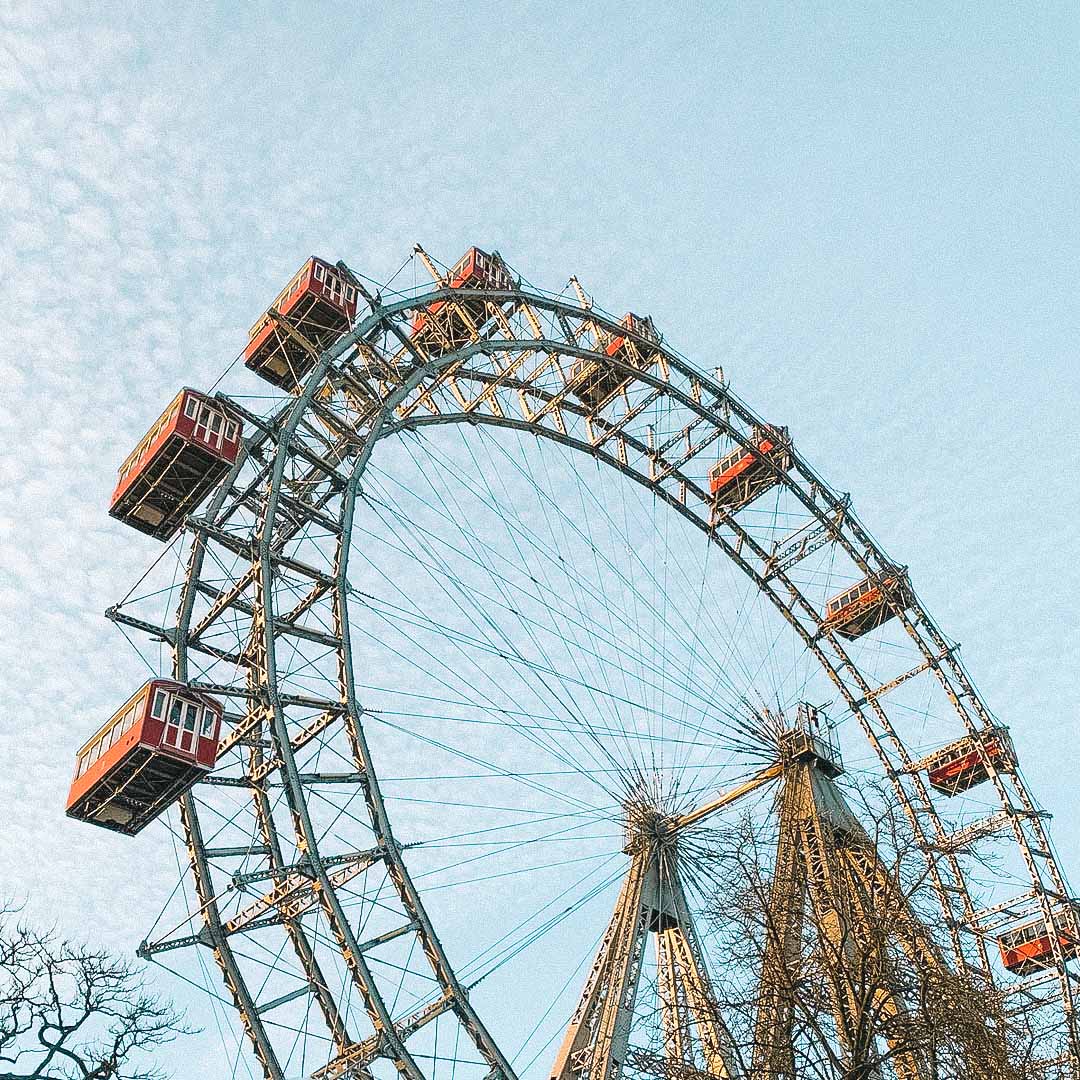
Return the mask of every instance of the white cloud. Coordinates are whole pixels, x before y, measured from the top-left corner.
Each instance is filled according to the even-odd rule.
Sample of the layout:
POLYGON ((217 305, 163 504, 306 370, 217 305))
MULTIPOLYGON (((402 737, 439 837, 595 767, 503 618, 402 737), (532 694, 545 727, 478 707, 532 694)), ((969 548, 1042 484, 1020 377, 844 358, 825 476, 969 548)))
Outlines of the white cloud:
MULTIPOLYGON (((160 549, 106 518, 105 507, 117 465, 180 384, 209 384, 237 353, 261 304, 312 249, 343 257, 377 276, 394 271, 416 239, 449 261, 481 230, 542 284, 555 286, 587 262, 609 307, 665 305, 675 315, 667 336, 697 353, 706 368, 735 356, 737 385, 832 457, 837 483, 878 500, 879 518, 953 619, 968 628, 1021 740, 1035 752, 1040 779, 1052 783, 1057 762, 1042 732, 1068 725, 1075 658, 1066 599, 1076 591, 1075 522, 1061 478, 1075 474, 1074 374, 1031 344, 1025 380, 1012 376, 979 396, 948 373, 991 380, 1001 356, 941 348, 923 360, 899 331, 875 369, 874 344, 895 322, 917 321, 928 349, 957 315, 924 282, 926 310, 896 311, 896 292, 879 286, 883 264, 914 252, 878 221, 890 251, 831 263, 816 247, 859 246, 875 226, 823 215, 838 236, 821 237, 814 224, 833 191, 818 186, 813 206, 791 193, 822 178, 779 171, 790 144, 756 124, 719 132, 717 146, 742 148, 753 169, 702 146, 700 114, 674 115, 666 99, 644 104, 606 40, 583 39, 536 64, 477 55, 445 27, 433 36, 415 6, 371 30, 388 44, 368 53, 353 9, 332 34, 293 25, 294 48, 273 50, 235 29, 232 5, 208 6, 185 27, 168 5, 105 5, 9 0, 0 7, 0 265, 4 294, 0 330, 0 568, 0 821, 21 823, 18 843, 0 845, 0 877, 72 933, 87 931, 130 950, 176 878, 172 842, 158 829, 134 843, 66 823, 61 812, 75 746, 146 672, 141 661, 99 613, 122 596, 160 549), (1004 500, 1000 469, 984 459, 1006 444, 1040 451, 1057 488, 1015 477, 1004 500), (1044 367, 1064 382, 1044 397, 1024 397, 1044 367), (670 192, 641 178, 668 162, 670 192), (1023 614, 1026 648, 1009 648, 1017 611, 1023 614), (958 477, 959 496, 934 501, 947 476, 958 477), (472 75, 464 96, 449 75, 454 64, 472 75), (1023 544, 1009 544, 1009 525, 1028 522, 1023 544), (1025 661, 999 668, 996 647, 1025 661), (969 402, 958 438, 949 418, 969 402)), ((1015 195, 1020 221, 1059 223, 1064 243, 1076 239, 1073 208, 1029 207, 1015 195)), ((1077 313, 1063 305, 1044 316, 1071 358, 1077 313)), ((1008 328, 1026 341, 1024 299, 1014 297, 1008 328)), ((1074 796, 1064 779, 1048 796, 1062 819, 1074 796)), ((688 61, 670 74, 679 85, 696 76, 688 61)), ((1058 843, 1075 838, 1077 827, 1059 819, 1058 843)), ((704 87, 718 97, 731 90, 719 77, 704 87)), ((238 369, 229 385, 259 389, 238 369)))

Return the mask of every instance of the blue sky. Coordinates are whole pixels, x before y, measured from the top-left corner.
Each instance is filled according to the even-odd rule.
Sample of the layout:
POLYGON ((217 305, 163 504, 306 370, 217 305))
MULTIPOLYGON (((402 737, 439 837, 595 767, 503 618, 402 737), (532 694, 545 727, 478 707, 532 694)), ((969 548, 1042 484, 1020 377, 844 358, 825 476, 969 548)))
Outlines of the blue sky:
MULTIPOLYGON (((668 4, 75 4, 9 1, 0 8, 0 249, 7 299, 0 341, 0 683, 5 710, 0 728, 0 880, 64 930, 130 949, 146 926, 127 912, 153 908, 175 873, 164 837, 132 844, 71 829, 61 815, 74 747, 141 676, 138 659, 100 613, 123 594, 158 551, 105 516, 114 470, 179 384, 209 385, 242 347, 247 328, 291 271, 312 251, 343 259, 379 280, 395 272, 417 241, 449 263, 471 243, 498 248, 530 281, 556 289, 574 272, 607 309, 649 311, 673 345, 707 369, 721 365, 745 401, 793 430, 804 456, 839 489, 851 491, 863 522, 910 569, 923 601, 953 639, 995 713, 1012 727, 1028 780, 1054 819, 1054 838, 1076 880, 1075 782, 1078 556, 1078 368, 1078 18, 1074 5, 668 4)), ((256 384, 233 372, 230 386, 253 391, 256 384)))

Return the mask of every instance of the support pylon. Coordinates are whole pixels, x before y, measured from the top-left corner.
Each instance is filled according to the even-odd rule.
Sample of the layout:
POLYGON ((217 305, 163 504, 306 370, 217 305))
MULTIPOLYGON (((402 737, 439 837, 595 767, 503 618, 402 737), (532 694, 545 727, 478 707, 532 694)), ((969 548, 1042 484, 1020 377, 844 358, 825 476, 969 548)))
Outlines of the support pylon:
MULTIPOLYGON (((644 803, 627 805, 627 847, 631 862, 612 915, 550 1075, 552 1080, 619 1080, 630 1050, 629 1041, 647 937, 655 934, 659 1002, 664 1036, 663 1064, 668 1075, 735 1080, 739 1076, 732 1039, 719 1014, 686 898, 679 867, 678 830, 685 822, 699 820, 701 815, 669 816, 644 803)), ((739 796, 777 775, 773 769, 738 790, 739 796)), ((710 812, 736 796, 727 796, 709 805, 710 812)))
POLYGON ((626 833, 630 867, 551 1072, 549 1080, 619 1080, 626 1065, 675 1080, 798 1080, 795 1020, 806 975, 804 949, 809 942, 821 960, 816 976, 824 985, 824 1000, 810 1003, 817 1024, 831 1013, 833 1031, 826 1035, 849 1074, 872 1080, 936 1080, 938 1069, 923 1037, 926 1001, 913 1000, 913 989, 932 990, 936 1009, 968 1020, 949 1029, 949 1054, 969 1080, 1015 1080, 1002 1023, 964 978, 951 970, 934 938, 834 782, 843 770, 814 709, 803 705, 796 726, 779 734, 779 760, 733 791, 683 815, 668 814, 645 800, 627 804, 626 833), (682 831, 777 777, 783 777, 777 800, 780 834, 768 906, 752 1047, 742 1047, 750 1061, 748 1071, 718 1008, 686 898, 680 842, 682 831), (664 1051, 659 1055, 631 1045, 631 1032, 648 935, 655 935, 658 1000, 664 1051))
MULTIPOLYGON (((924 989, 932 984, 937 995, 955 995, 954 1005, 973 1003, 970 989, 964 990, 929 932, 912 909, 899 881, 884 863, 874 843, 850 809, 833 780, 842 772, 836 753, 823 738, 813 710, 802 707, 799 724, 779 738, 784 777, 777 801, 780 822, 776 861, 769 904, 757 1008, 752 1065, 754 1080, 796 1080, 794 1015, 804 977, 802 968, 806 924, 812 924, 827 975, 825 982, 839 1044, 848 1061, 868 1077, 881 1076, 875 1044, 881 1039, 888 1045, 888 1074, 902 1080, 934 1080, 935 1071, 924 1040, 911 1035, 926 1004, 912 1000, 911 972, 918 972, 924 989)), ((955 1050, 969 1065, 965 1075, 982 1080, 998 1080, 1010 1076, 1004 1032, 976 1023, 973 1033, 957 1035, 955 1050)))
MULTIPOLYGON (((875 877, 879 864, 871 842, 832 781, 841 769, 825 742, 802 726, 780 737, 786 769, 778 801, 780 823, 776 865, 772 884, 758 1004, 753 1063, 754 1075, 762 1080, 795 1080, 794 1021, 803 954, 804 928, 808 915, 830 960, 827 987, 838 1038, 849 1060, 876 1037, 866 1023, 871 1014, 897 1021, 906 1010, 885 950, 867 958, 868 932, 854 894, 865 885, 846 856, 850 846, 865 849, 862 869, 875 877), (883 969, 873 975, 873 1003, 865 1000, 865 961, 883 969)), ((930 1080, 912 1053, 898 1048, 891 1065, 900 1080, 930 1080)))

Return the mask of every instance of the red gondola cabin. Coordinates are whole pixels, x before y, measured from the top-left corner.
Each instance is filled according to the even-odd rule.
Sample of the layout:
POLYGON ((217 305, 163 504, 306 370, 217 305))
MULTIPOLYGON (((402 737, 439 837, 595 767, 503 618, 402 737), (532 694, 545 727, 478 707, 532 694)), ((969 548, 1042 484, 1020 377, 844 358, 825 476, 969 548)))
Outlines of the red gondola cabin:
POLYGON ((156 679, 147 683, 80 749, 67 805, 68 816, 134 836, 215 766, 223 711, 218 701, 175 681, 156 679))
MULTIPOLYGON (((591 409, 599 409, 630 381, 631 375, 622 367, 604 365, 588 358, 579 358, 571 366, 569 380, 577 397, 591 409)), ((646 367, 646 353, 641 344, 626 334, 617 334, 606 345, 603 351, 606 356, 639 369, 646 367)), ((621 319, 619 325, 631 334, 637 335, 646 342, 659 344, 660 338, 650 317, 628 312, 621 319)))
MULTIPOLYGON (((482 298, 471 298, 452 301, 435 301, 413 318, 411 335, 414 343, 423 345, 431 355, 442 355, 474 340, 474 331, 479 332, 492 318, 491 302, 482 298)), ((514 288, 514 282, 505 264, 497 254, 489 254, 474 246, 452 267, 447 277, 447 287, 453 289, 472 289, 510 290, 514 288)))
POLYGON ((779 482, 772 465, 784 470, 790 466, 789 439, 787 428, 766 425, 753 427, 750 439, 753 449, 738 447, 717 462, 710 470, 708 476, 710 493, 715 497, 716 505, 731 510, 746 505, 779 482))
POLYGON ((858 638, 893 618, 897 608, 907 608, 911 602, 910 586, 903 568, 894 567, 881 573, 880 578, 868 577, 828 601, 825 620, 821 623, 821 630, 851 640, 858 638))
POLYGON ((320 353, 348 330, 357 313, 357 289, 342 272, 324 260, 312 255, 249 331, 249 342, 244 352, 245 366, 275 386, 291 391, 297 389, 302 379, 314 366, 320 353), (287 326, 281 325, 271 313, 272 309, 287 326), (299 337, 290 333, 289 328, 295 330, 299 337))
POLYGON ((174 399, 122 465, 110 504, 110 515, 160 540, 168 540, 178 531, 184 520, 222 479, 236 460, 242 437, 242 424, 222 404, 192 389, 184 388, 174 399))
POLYGON ((924 762, 928 780, 932 787, 950 797, 964 792, 989 779, 990 765, 998 772, 1013 772, 1014 758, 1005 728, 992 728, 948 744, 924 762))
MULTIPOLYGON (((1052 966, 1054 962, 1051 934, 1044 920, 1040 919, 1001 935, 998 940, 1002 963, 1007 970, 1019 975, 1028 975, 1052 966)), ((1055 920, 1058 925, 1058 939, 1062 952, 1067 959, 1077 956, 1080 951, 1080 935, 1077 931, 1076 915, 1066 910, 1057 912, 1055 920)))

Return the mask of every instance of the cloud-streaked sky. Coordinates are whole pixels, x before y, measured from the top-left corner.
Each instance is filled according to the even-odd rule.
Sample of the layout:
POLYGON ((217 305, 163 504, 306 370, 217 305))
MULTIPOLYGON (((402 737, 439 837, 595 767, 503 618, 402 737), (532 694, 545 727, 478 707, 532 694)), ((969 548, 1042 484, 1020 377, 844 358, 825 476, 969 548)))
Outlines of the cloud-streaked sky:
MULTIPOLYGON (((130 912, 153 911, 175 875, 171 842, 153 834, 136 843, 66 823, 61 810, 75 747, 144 674, 138 657, 100 613, 125 593, 158 550, 105 515, 116 467, 179 385, 210 385, 244 345, 246 329, 309 252, 325 253, 384 280, 418 242, 449 263, 471 243, 497 248, 533 282, 556 289, 574 272, 607 309, 649 311, 672 344, 707 370, 721 364, 740 396, 792 430, 804 455, 837 488, 851 491, 860 516, 889 552, 909 565, 922 600, 953 639, 995 713, 1012 728, 1028 780, 1054 820, 1054 840, 1077 879, 1074 760, 1080 519, 1077 513, 1080 302, 1078 39, 1075 5, 663 5, 531 3, 293 4, 0 2, 0 260, 6 296, 0 336, 0 763, 0 893, 27 896, 34 913, 129 950, 147 926, 130 912)), ((232 370, 229 388, 258 394, 256 380, 232 370)))

